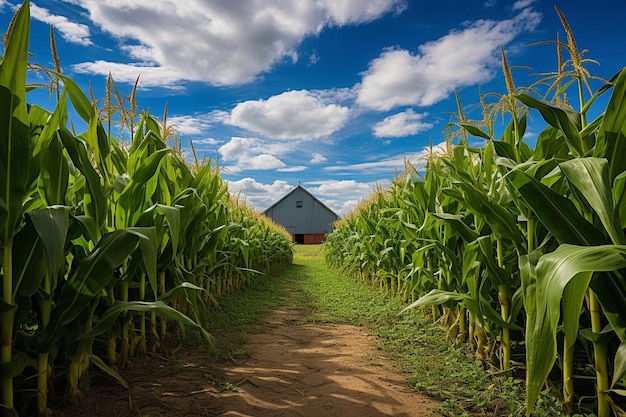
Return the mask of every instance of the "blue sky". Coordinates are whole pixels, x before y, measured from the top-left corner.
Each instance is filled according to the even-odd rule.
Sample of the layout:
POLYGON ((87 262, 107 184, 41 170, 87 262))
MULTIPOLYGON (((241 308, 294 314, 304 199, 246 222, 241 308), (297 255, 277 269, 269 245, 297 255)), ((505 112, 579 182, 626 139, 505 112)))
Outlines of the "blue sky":
MULTIPOLYGON (((453 91, 457 90, 467 113, 479 102, 479 92, 506 92, 500 64, 500 48, 504 46, 513 74, 517 86, 529 85, 540 78, 533 74, 556 70, 555 45, 528 46, 536 42, 554 40, 558 31, 563 41, 566 37, 551 0, 467 0, 463 1, 359 0, 43 0, 31 2, 31 61, 51 67, 48 26, 53 25, 63 71, 87 90, 91 84, 96 97, 104 97, 105 79, 110 71, 121 91, 128 94, 139 74, 138 105, 160 117, 168 105, 168 124, 176 126, 186 149, 191 139, 198 154, 219 159, 229 189, 262 211, 300 183, 341 216, 379 185, 386 186, 403 167, 405 157, 418 166, 428 144, 439 145, 445 140, 442 131, 456 108, 453 91)), ((557 3, 574 31, 579 50, 589 49, 585 56, 599 62, 588 66, 591 74, 608 79, 626 64, 626 0, 564 0, 557 3)), ((0 0, 0 31, 5 31, 18 1, 0 0)), ((52 109, 46 92, 33 93, 30 99, 52 109)), ((527 134, 530 143, 542 127, 535 120, 527 134)), ((480 119, 479 110, 467 116, 480 119)))

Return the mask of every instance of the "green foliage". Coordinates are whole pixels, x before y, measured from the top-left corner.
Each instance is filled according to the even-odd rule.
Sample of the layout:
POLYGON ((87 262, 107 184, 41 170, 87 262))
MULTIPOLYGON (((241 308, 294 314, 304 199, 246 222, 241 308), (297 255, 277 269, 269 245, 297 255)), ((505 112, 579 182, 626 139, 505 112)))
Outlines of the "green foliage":
POLYGON ((124 111, 133 135, 129 148, 120 145, 104 128, 98 109, 72 79, 49 70, 63 88, 52 112, 26 102, 29 28, 29 4, 27 0, 17 13, 0 65, 0 262, 2 289, 0 300, 0 368, 1 406, 9 413, 48 415, 47 395, 51 390, 68 392, 71 399, 77 399, 88 381, 91 364, 123 384, 123 380, 112 366, 123 366, 130 356, 147 352, 149 344, 156 351, 172 330, 167 321, 177 322, 181 328, 195 327, 208 344, 212 339, 207 330, 207 304, 215 304, 217 297, 292 262, 291 238, 285 231, 229 196, 226 184, 212 163, 192 166, 167 145, 167 129, 150 115, 124 111), (87 129, 78 135, 70 131, 69 101, 87 129), (50 370, 64 377, 51 379, 50 370))
MULTIPOLYGON (((623 344, 626 338, 626 299, 624 248, 626 177, 622 148, 626 142, 626 69, 600 85, 587 101, 583 92, 593 77, 581 66, 589 61, 579 57, 569 26, 557 8, 568 37, 568 44, 555 42, 573 57, 554 73, 557 80, 546 92, 556 91, 552 100, 515 91, 504 53, 503 58, 508 94, 491 104, 484 95, 481 99, 484 120, 470 124, 460 110, 456 145, 450 142, 445 153, 429 156, 419 172, 411 167, 386 190, 380 189, 337 225, 324 245, 327 263, 406 301, 408 309, 430 307, 430 314, 446 327, 450 342, 466 345, 481 361, 495 365, 506 374, 526 376, 527 414, 536 409, 541 391, 558 364, 562 376, 563 412, 573 414, 577 400, 596 397, 598 417, 623 414, 623 344), (523 140, 529 116, 536 111, 549 126, 539 134, 534 151, 523 140), (588 368, 596 372, 596 391, 575 392, 576 385, 588 368), (587 114, 602 94, 610 94, 608 104, 595 121, 587 124, 587 114), (502 111, 504 118, 501 137, 497 137, 492 115, 502 111), (579 109, 568 106, 566 92, 571 88, 579 99, 579 109), (486 141, 483 146, 470 146, 470 140, 486 141)), ((521 90, 535 94, 534 87, 521 90)))

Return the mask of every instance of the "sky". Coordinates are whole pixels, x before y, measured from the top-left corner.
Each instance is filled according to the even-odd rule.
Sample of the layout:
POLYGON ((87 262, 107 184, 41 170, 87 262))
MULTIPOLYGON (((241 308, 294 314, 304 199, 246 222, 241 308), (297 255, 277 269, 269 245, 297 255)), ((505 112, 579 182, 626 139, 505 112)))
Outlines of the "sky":
MULTIPOLYGON (((396 175, 403 172, 405 158, 419 168, 431 144, 436 149, 445 141, 444 129, 457 109, 455 91, 459 94, 464 111, 469 119, 480 119, 479 93, 506 93, 501 67, 501 47, 505 51, 516 86, 528 86, 542 78, 539 74, 557 70, 556 46, 548 41, 566 37, 554 7, 556 3, 566 17, 581 51, 586 49, 585 57, 594 60, 587 67, 591 74, 607 80, 626 64, 626 0, 517 0, 87 0, 31 0, 31 61, 52 68, 49 39, 52 24, 62 70, 86 91, 91 87, 96 97, 104 97, 106 77, 111 73, 120 91, 128 95, 138 76, 137 104, 160 119, 167 106, 167 123, 177 129, 185 153, 191 157, 188 142, 192 141, 197 154, 218 161, 230 191, 261 212, 300 184, 342 217, 378 186, 386 187, 396 175)), ((4 33, 19 1, 0 0, 0 32, 4 33)), ((46 91, 34 91, 28 100, 52 109, 55 104, 46 91)), ((530 144, 542 128, 538 114, 530 122, 526 137, 530 144)))

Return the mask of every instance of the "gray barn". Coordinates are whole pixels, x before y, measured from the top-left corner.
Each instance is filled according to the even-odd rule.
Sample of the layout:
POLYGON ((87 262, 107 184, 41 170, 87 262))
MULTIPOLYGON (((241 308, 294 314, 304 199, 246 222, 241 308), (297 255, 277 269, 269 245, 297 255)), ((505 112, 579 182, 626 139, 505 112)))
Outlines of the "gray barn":
POLYGON ((263 212, 268 217, 276 223, 283 226, 292 236, 292 241, 301 244, 318 244, 324 241, 326 234, 332 232, 333 228, 333 223, 340 218, 335 213, 299 184, 299 185, 277 202, 263 212))

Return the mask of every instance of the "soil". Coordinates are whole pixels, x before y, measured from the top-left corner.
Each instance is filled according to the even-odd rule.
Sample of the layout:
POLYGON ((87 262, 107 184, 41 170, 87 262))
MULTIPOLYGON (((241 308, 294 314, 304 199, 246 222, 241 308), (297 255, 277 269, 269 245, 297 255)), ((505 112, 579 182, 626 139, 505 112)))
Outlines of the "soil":
POLYGON ((421 395, 406 384, 406 377, 395 368, 392 360, 385 356, 376 337, 369 334, 365 328, 339 324, 304 323, 296 310, 278 309, 271 314, 259 333, 251 334, 246 344, 224 364, 216 364, 204 348, 182 347, 169 358, 149 356, 134 360, 133 366, 122 372, 131 387, 127 390, 109 380, 110 385, 93 385, 81 405, 56 409, 54 415, 63 417, 82 416, 107 417, 252 416, 256 417, 311 416, 373 417, 378 416, 427 416, 434 405, 433 401, 421 395))

